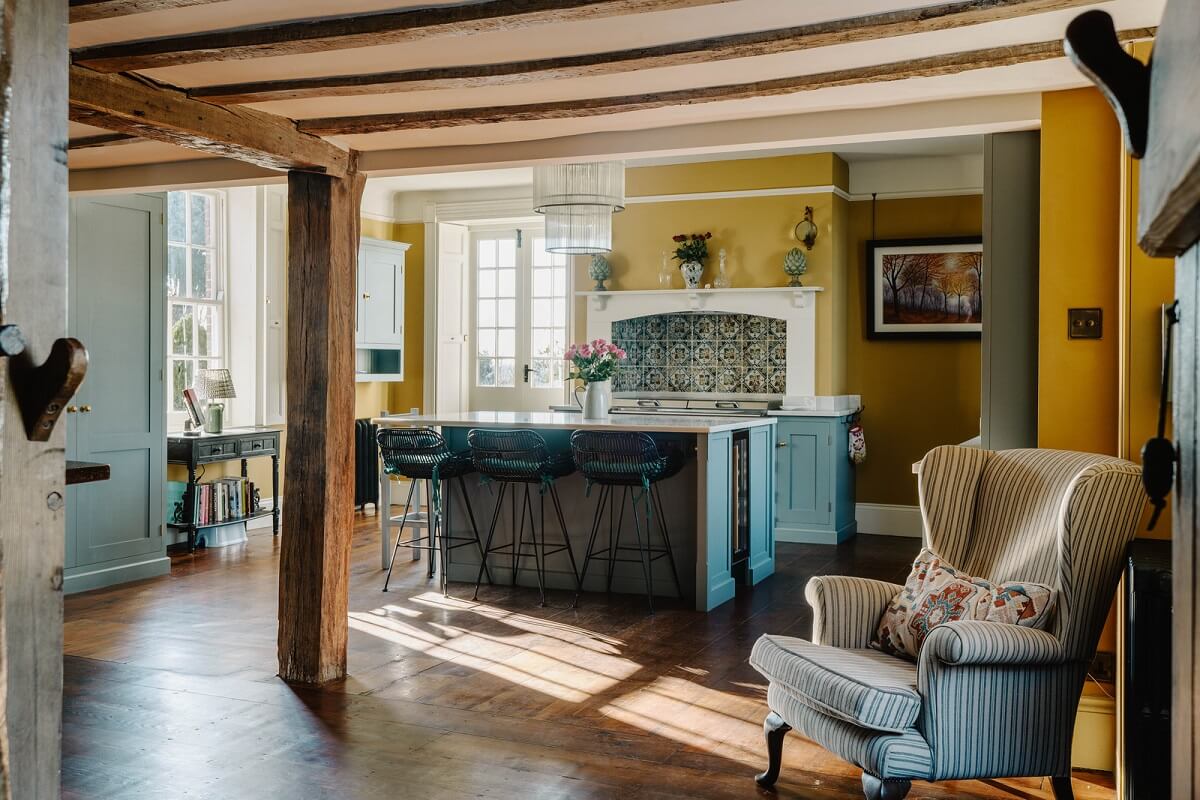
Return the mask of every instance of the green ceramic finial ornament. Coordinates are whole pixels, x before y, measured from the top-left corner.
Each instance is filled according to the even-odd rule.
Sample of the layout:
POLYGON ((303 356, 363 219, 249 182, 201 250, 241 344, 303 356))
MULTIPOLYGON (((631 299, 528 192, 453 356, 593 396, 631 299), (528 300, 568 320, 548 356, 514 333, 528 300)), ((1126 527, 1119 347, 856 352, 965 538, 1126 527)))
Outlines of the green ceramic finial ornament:
POLYGON ((603 282, 611 276, 611 267, 607 259, 602 254, 593 254, 591 260, 588 271, 589 277, 597 282, 593 291, 606 291, 607 289, 603 282))
POLYGON ((789 287, 802 287, 800 276, 806 273, 807 269, 807 260, 805 254, 798 248, 792 248, 786 253, 784 261, 783 270, 791 279, 788 284, 789 287))

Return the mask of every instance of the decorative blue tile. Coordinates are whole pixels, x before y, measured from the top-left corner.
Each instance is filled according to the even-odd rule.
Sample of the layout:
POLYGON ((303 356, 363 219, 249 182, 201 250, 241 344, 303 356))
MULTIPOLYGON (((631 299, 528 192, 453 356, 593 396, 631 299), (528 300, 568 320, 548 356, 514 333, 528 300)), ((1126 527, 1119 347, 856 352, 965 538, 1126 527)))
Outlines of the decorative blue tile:
POLYGON ((669 391, 678 392, 684 392, 693 391, 692 386, 691 370, 686 367, 673 367, 667 370, 668 388, 669 391))
POLYGON ((692 332, 692 337, 694 341, 701 342, 714 342, 718 336, 717 316, 713 314, 706 314, 696 316, 693 323, 692 332))
POLYGON ((715 369, 710 367, 693 367, 691 370, 691 387, 690 391, 701 392, 710 392, 715 391, 715 369))
POLYGON ((674 341, 686 341, 692 339, 692 319, 690 315, 680 314, 673 314, 668 317, 667 326, 667 339, 674 341))
POLYGON ((743 384, 745 392, 754 393, 764 393, 768 391, 767 386, 767 378, 765 370, 754 368, 749 368, 744 372, 743 384))
POLYGON ((714 390, 718 392, 739 392, 743 390, 744 368, 740 367, 726 366, 718 366, 715 371, 715 379, 714 390))
POLYGON ((748 315, 744 318, 743 327, 743 336, 745 340, 763 340, 767 337, 769 329, 769 318, 761 316, 752 316, 748 315))
POLYGON ((771 346, 768 353, 769 362, 773 367, 785 368, 787 363, 786 352, 786 345, 780 341, 771 346))
POLYGON ((716 347, 711 339, 696 339, 693 345, 692 352, 692 360, 694 365, 700 367, 709 367, 717 365, 716 347))
POLYGON ((690 341, 669 341, 666 346, 666 357, 664 364, 669 367, 687 367, 691 365, 692 355, 692 346, 690 341))
POLYGON ((718 324, 718 333, 722 340, 735 339, 741 339, 743 335, 743 319, 744 315, 736 314, 722 314, 717 316, 718 324))
POLYGON ((642 318, 643 322, 643 337, 648 340, 656 340, 660 341, 667 338, 667 323, 668 315, 655 315, 642 318))
POLYGON ((744 346, 740 340, 722 340, 718 343, 717 350, 718 363, 723 366, 744 367, 744 346))
POLYGON ((744 358, 745 366, 750 367, 763 367, 767 365, 768 361, 768 344, 760 339, 748 339, 744 345, 744 358))
POLYGON ((643 391, 659 392, 668 390, 668 383, 666 371, 658 367, 647 367, 644 372, 641 383, 643 391))
POLYGON ((775 339, 782 340, 786 340, 787 330, 787 321, 782 319, 771 318, 769 322, 770 328, 770 335, 775 339))
POLYGON ((666 362, 666 349, 661 342, 650 340, 646 340, 642 347, 641 354, 641 363, 646 366, 663 366, 666 362))
POLYGON ((786 370, 779 368, 769 368, 767 375, 767 391, 771 393, 782 394, 786 392, 786 370))

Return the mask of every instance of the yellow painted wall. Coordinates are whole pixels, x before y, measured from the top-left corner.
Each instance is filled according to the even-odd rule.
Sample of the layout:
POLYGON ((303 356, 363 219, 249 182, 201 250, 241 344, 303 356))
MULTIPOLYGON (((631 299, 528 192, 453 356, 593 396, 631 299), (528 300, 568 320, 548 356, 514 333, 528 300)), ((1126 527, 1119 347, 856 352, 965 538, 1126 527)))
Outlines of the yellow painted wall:
POLYGON ((865 250, 868 239, 970 235, 982 233, 982 196, 965 196, 883 200, 876 204, 873 236, 871 201, 849 202, 849 304, 847 310, 847 384, 853 392, 862 395, 864 406, 863 423, 868 445, 868 459, 856 469, 858 502, 916 505, 916 480, 910 466, 936 445, 961 442, 979 434, 981 375, 981 353, 979 340, 939 341, 891 341, 866 339, 865 250))
MULTIPOLYGON (((675 249, 671 237, 677 233, 711 232, 710 255, 702 282, 710 283, 717 272, 719 249, 728 250, 727 270, 734 287, 783 287, 788 279, 781 270, 785 253, 797 244, 792 235, 806 205, 814 206, 814 219, 820 230, 815 247, 808 255, 809 272, 804 277, 804 284, 825 287, 817 302, 817 392, 823 394, 846 392, 843 336, 846 300, 845 251, 837 240, 835 220, 846 217, 846 203, 828 190, 808 195, 703 199, 628 204, 625 211, 614 215, 611 289, 657 289, 657 276, 663 252, 675 249)), ((846 165, 840 159, 829 153, 770 158, 633 168, 626 171, 627 193, 630 197, 802 186, 826 187, 847 185, 846 165)), ((576 259, 576 286, 589 286, 585 259, 576 259)), ((675 288, 682 288, 677 262, 671 260, 675 288)), ((581 329, 585 309, 577 303, 577 331, 581 329)))
POLYGON ((1120 190, 1120 131, 1111 109, 1097 91, 1091 88, 1042 94, 1041 163, 1038 446, 1112 454, 1118 451, 1118 301, 1120 190), (1102 307, 1105 336, 1098 340, 1067 340, 1067 309, 1071 307, 1102 307))

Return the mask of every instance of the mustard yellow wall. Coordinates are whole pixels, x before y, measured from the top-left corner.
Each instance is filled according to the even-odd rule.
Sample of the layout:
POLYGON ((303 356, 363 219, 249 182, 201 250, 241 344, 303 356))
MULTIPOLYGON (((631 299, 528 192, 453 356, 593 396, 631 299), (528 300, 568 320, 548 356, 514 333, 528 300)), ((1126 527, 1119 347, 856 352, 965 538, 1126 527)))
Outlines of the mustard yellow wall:
POLYGON ((1041 166, 1038 442, 1043 447, 1114 454, 1118 452, 1118 314, 1120 187, 1120 131, 1111 109, 1097 91, 1091 88, 1042 94, 1041 166), (1104 337, 1098 340, 1067 340, 1067 309, 1071 307, 1099 307, 1103 309, 1104 337))
POLYGON ((979 434, 981 375, 981 353, 979 340, 941 341, 906 341, 868 340, 865 335, 865 249, 868 239, 970 235, 982 233, 982 197, 977 195, 878 201, 875 210, 875 233, 872 237, 872 202, 849 202, 849 303, 847 311, 847 385, 864 400, 863 422, 868 444, 868 459, 856 469, 858 502, 909 505, 917 504, 916 485, 910 466, 934 446, 964 441, 979 434))
MULTIPOLYGON (((846 295, 845 250, 837 241, 836 220, 846 216, 846 203, 827 190, 808 195, 705 199, 628 204, 626 210, 614 216, 611 289, 657 289, 657 276, 663 252, 673 250, 672 234, 711 231, 710 256, 702 282, 710 284, 718 269, 718 250, 726 248, 728 256, 727 270, 734 287, 783 287, 788 280, 781 269, 785 253, 797 244, 792 235, 806 205, 814 206, 814 219, 820 230, 814 249, 807 254, 809 269, 803 283, 826 289, 817 300, 817 393, 832 394, 847 391, 843 357, 846 295)), ((635 168, 627 170, 627 193, 629 197, 804 186, 845 188, 846 164, 829 153, 784 157, 635 168)), ((576 286, 589 286, 585 259, 576 259, 576 286)), ((682 286, 677 262, 671 261, 676 289, 682 286)), ((577 330, 582 329, 583 307, 577 303, 577 330)))

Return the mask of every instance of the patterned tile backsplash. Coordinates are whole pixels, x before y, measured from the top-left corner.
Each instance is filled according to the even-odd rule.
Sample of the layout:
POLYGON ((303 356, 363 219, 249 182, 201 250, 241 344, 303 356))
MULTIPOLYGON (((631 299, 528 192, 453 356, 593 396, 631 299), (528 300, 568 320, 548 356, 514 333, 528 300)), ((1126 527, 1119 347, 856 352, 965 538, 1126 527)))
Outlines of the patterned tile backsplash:
POLYGON ((786 320, 746 314, 710 313, 674 313, 615 321, 612 327, 612 340, 628 352, 628 359, 618 371, 614 380, 614 391, 665 392, 784 393, 786 381, 786 320))

